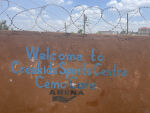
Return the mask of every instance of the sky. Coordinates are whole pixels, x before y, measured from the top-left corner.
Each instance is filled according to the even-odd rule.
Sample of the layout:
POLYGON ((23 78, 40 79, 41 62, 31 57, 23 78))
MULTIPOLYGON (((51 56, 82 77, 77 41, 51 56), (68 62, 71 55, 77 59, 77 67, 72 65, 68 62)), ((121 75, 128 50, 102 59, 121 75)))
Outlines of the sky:
POLYGON ((129 31, 133 31, 137 32, 138 28, 145 27, 150 27, 150 0, 8 0, 0 0, 0 20, 7 20, 7 24, 12 28, 15 30, 24 30, 41 31, 64 32, 65 30, 68 32, 76 32, 80 29, 83 29, 84 19, 84 14, 87 18, 85 23, 87 33, 95 33, 99 31, 108 31, 110 30, 115 31, 119 31, 126 30, 127 17, 126 17, 128 12, 129 16, 129 31))

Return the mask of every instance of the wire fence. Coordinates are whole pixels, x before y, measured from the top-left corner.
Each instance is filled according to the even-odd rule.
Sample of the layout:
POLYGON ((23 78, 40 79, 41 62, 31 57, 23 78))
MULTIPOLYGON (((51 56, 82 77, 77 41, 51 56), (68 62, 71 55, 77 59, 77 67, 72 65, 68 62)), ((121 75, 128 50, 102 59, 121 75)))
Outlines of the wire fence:
POLYGON ((1 0, 0 3, 0 21, 5 20, 7 21, 7 24, 11 30, 28 31, 52 32, 58 32, 75 33, 79 32, 86 33, 96 33, 117 34, 135 34, 133 35, 139 34, 139 29, 144 31, 140 31, 142 35, 142 33, 147 35, 149 33, 150 36, 150 31, 148 28, 150 25, 150 7, 140 7, 128 10, 121 10, 116 7, 113 7, 101 8, 98 6, 93 6, 89 7, 85 5, 81 5, 75 6, 72 8, 66 8, 60 5, 54 4, 48 4, 40 6, 33 8, 27 8, 12 1, 6 0, 1 0))

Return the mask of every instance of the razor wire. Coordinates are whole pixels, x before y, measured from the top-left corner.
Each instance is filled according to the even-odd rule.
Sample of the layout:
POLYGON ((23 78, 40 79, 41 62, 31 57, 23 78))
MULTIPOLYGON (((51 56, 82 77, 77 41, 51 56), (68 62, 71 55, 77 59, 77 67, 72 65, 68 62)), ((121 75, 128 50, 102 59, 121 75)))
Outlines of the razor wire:
MULTIPOLYGON (((86 29, 84 33, 95 33, 101 31, 115 31, 119 32, 121 31, 125 31, 127 27, 126 21, 126 15, 129 14, 129 20, 130 24, 137 24, 139 27, 150 26, 150 18, 149 14, 145 15, 144 15, 146 11, 143 14, 143 10, 149 10, 150 10, 150 7, 141 7, 130 10, 123 12, 117 8, 115 7, 111 7, 101 8, 98 6, 88 6, 82 5, 74 6, 73 8, 69 9, 68 9, 63 6, 55 4, 48 4, 40 6, 33 8, 27 8, 12 1, 6 0, 1 0, 0 17, 0 20, 6 20, 9 27, 13 29, 14 30, 24 31, 28 31, 59 32, 77 32, 84 29, 84 25, 86 29), (135 17, 139 18, 142 20, 137 23, 133 21, 135 17), (84 17, 86 14, 86 21, 84 24, 84 17), (15 14, 10 13, 14 10, 18 10, 15 12, 16 11, 12 12, 15 14), (5 6, 3 9, 1 6, 5 6), (5 5, 2 4, 4 3, 5 5)), ((130 28, 131 32, 132 28, 130 28)))

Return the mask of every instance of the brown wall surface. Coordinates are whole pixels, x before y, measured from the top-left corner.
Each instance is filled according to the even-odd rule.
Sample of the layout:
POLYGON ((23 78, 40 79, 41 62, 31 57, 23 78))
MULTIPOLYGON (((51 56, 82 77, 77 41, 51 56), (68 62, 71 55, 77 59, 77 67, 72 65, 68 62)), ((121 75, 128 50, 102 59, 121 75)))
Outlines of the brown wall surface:
MULTIPOLYGON (((150 113, 150 46, 150 37, 139 37, 107 35, 88 35, 84 38, 80 35, 76 34, 72 34, 67 36, 62 33, 48 33, 30 32, 0 31, 0 113, 150 113), (95 63, 94 63, 89 60, 92 48, 95 48, 95 55, 101 54, 104 56, 104 60, 102 64, 102 68, 107 69, 112 69, 114 63, 117 64, 117 68, 127 70, 127 77, 116 76, 118 77, 101 76, 95 77, 94 75, 90 77, 81 75, 78 76, 78 80, 90 83, 95 82, 97 86, 95 90, 83 89, 84 95, 78 95, 73 99, 67 103, 57 102, 52 101, 52 95, 49 95, 49 91, 52 89, 43 88, 41 89, 36 87, 35 82, 35 75, 20 74, 16 74, 12 73, 11 68, 11 62, 14 60, 18 60, 21 64, 15 68, 19 68, 19 66, 36 66, 37 61, 30 61, 28 60, 25 48, 27 46, 32 46, 36 47, 39 46, 41 52, 46 52, 46 48, 49 47, 53 52, 60 53, 65 53, 82 54, 84 58, 83 62, 87 63, 88 67, 93 67, 95 63)), ((66 81, 65 77, 61 75, 52 76, 47 77, 47 81, 66 81)), ((74 67, 78 68, 81 67, 81 62, 69 62, 67 67, 74 67)), ((50 61, 46 60, 44 61, 40 61, 41 65, 48 65, 50 61)), ((56 68, 57 64, 61 61, 54 61, 56 68)))

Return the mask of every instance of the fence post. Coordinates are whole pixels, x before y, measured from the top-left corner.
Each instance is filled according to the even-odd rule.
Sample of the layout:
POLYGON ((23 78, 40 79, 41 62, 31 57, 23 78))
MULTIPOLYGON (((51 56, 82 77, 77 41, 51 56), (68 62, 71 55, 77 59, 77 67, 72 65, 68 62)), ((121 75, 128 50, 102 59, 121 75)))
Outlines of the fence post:
POLYGON ((128 12, 127 14, 127 35, 129 31, 129 23, 128 12))

